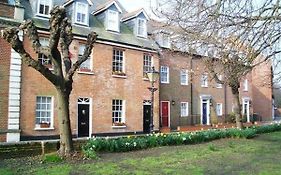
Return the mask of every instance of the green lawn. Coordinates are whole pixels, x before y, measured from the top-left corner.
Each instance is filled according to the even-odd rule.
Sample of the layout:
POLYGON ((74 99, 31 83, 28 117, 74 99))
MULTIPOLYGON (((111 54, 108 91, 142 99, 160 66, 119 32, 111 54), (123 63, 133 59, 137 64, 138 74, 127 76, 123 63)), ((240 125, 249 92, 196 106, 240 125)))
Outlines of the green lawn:
POLYGON ((193 175, 200 174, 223 174, 227 175, 234 174, 258 174, 262 175, 281 174, 281 132, 274 132, 276 133, 264 134, 254 139, 249 140, 243 139, 224 139, 202 144, 179 146, 175 146, 156 148, 147 150, 124 153, 115 153, 101 154, 99 160, 82 160, 77 162, 73 161, 67 162, 45 163, 40 163, 39 157, 31 158, 0 160, 0 175, 11 174, 82 174, 80 175, 89 174, 155 174, 189 174, 193 175))

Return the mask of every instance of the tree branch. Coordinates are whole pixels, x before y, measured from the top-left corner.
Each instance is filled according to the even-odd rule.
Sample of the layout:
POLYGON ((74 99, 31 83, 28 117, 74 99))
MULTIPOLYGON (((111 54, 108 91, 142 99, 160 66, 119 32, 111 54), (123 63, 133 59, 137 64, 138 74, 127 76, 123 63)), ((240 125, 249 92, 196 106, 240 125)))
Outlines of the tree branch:
POLYGON ((87 38, 87 42, 86 47, 82 56, 82 58, 76 61, 68 72, 66 76, 66 80, 71 80, 73 75, 74 75, 75 72, 83 62, 87 60, 90 55, 92 51, 93 45, 95 42, 97 38, 97 34, 95 32, 91 32, 88 36, 87 38))
POLYGON ((34 60, 30 55, 30 54, 25 51, 22 41, 19 38, 18 34, 19 30, 16 28, 8 28, 6 29, 1 31, 1 37, 11 44, 12 48, 17 52, 19 53, 22 58, 23 62, 29 66, 33 68, 42 74, 45 78, 49 80, 52 84, 57 85, 58 81, 58 80, 57 76, 52 73, 48 68, 41 64, 42 63, 37 60, 34 60))

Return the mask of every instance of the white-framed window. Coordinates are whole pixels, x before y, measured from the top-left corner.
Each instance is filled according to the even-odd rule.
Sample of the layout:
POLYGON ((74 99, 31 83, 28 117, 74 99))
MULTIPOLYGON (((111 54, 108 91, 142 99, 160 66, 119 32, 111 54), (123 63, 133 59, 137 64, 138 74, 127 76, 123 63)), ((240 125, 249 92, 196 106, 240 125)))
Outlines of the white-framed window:
POLYGON ((159 33, 156 35, 156 39, 158 43, 161 47, 168 48, 170 48, 170 38, 169 34, 165 33, 159 33))
MULTIPOLYGON (((52 63, 50 59, 44 54, 42 53, 38 53, 38 61, 40 61, 42 65, 46 66, 47 67, 52 68, 52 63)), ((46 47, 49 45, 49 39, 45 37, 40 37, 39 41, 40 41, 41 46, 46 47)))
POLYGON ((188 116, 188 102, 181 102, 181 117, 184 117, 188 116))
POLYGON ((203 75, 202 73, 201 80, 201 87, 208 87, 208 76, 205 72, 203 75))
POLYGON ((107 30, 109 30, 119 32, 119 12, 111 10, 108 10, 107 13, 107 30))
POLYGON ((248 91, 248 80, 246 78, 243 82, 243 89, 244 91, 248 91))
POLYGON ((117 74, 116 75, 120 74, 124 74, 125 73, 124 69, 125 71, 124 66, 124 51, 122 50, 117 49, 113 49, 113 55, 112 68, 113 74, 117 74))
POLYGON ((148 54, 144 54, 143 59, 143 76, 145 77, 148 75, 146 73, 152 70, 152 56, 148 54))
POLYGON ((161 83, 169 83, 169 67, 167 66, 161 66, 160 71, 160 77, 161 83))
POLYGON ((50 11, 52 7, 52 0, 38 0, 38 9, 37 11, 38 15, 45 16, 50 16, 50 11))
POLYGON ((188 71, 183 69, 180 71, 180 79, 181 85, 188 85, 188 71))
POLYGON ((218 116, 222 116, 222 103, 217 103, 216 106, 216 112, 218 116))
POLYGON ((36 118, 35 127, 38 128, 50 128, 54 125, 52 124, 53 118, 53 97, 49 96, 37 96, 36 99, 36 113, 35 120, 36 118))
POLYGON ((113 99, 112 102, 112 123, 125 123, 125 100, 115 99, 113 99))
MULTIPOLYGON (((216 88, 222 88, 222 84, 217 82, 216 83, 216 88)), ((218 79, 221 80, 222 80, 222 75, 218 75, 218 79)))
MULTIPOLYGON (((92 71, 92 68, 91 57, 87 57, 89 58, 81 64, 79 70, 80 71, 84 71, 89 72, 87 71, 92 71)), ((84 44, 79 44, 78 58, 79 59, 77 60, 82 59, 83 54, 86 47, 86 45, 84 44)))
POLYGON ((81 24, 88 25, 88 4, 79 2, 76 2, 76 10, 75 19, 75 23, 81 24))
POLYGON ((147 31, 146 20, 141 18, 137 18, 137 36, 144 37, 146 37, 147 33, 147 31))

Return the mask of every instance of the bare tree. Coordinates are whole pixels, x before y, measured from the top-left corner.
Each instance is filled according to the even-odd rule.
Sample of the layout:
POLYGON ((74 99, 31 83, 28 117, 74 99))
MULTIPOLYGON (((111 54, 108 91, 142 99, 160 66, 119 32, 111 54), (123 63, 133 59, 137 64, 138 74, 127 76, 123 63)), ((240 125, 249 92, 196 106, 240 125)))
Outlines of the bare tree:
POLYGON ((20 54, 24 64, 36 70, 52 83, 57 91, 58 111, 58 115, 60 138, 60 145, 59 154, 62 156, 70 156, 74 151, 71 131, 69 111, 69 97, 72 90, 73 76, 75 72, 83 62, 87 60, 92 51, 93 45, 95 43, 97 36, 95 32, 93 32, 88 35, 87 42, 82 58, 78 60, 72 65, 69 54, 69 47, 73 39, 72 28, 71 24, 67 18, 65 9, 59 5, 51 9, 50 26, 49 46, 43 47, 40 42, 37 29, 32 20, 24 21, 19 27, 13 28, 8 28, 1 31, 1 36, 8 41, 13 49, 20 54), (53 65, 53 69, 52 71, 41 63, 37 58, 33 58, 30 53, 26 51, 22 41, 21 41, 17 32, 23 30, 25 35, 31 40, 33 49, 37 53, 42 53, 50 59, 53 65))
POLYGON ((171 0, 160 2, 154 12, 164 24, 162 29, 169 27, 170 32, 174 48, 189 52, 206 56, 206 67, 213 77, 217 82, 226 84, 231 88, 234 99, 233 100, 235 108, 237 127, 242 128, 242 114, 239 96, 240 81, 255 67, 270 59, 276 58, 281 51, 279 44, 281 35, 280 28, 280 10, 281 8, 279 0, 264 0, 259 2, 252 0, 219 0, 215 1, 203 0, 171 0), (223 74, 225 79, 221 80, 217 76, 223 74))

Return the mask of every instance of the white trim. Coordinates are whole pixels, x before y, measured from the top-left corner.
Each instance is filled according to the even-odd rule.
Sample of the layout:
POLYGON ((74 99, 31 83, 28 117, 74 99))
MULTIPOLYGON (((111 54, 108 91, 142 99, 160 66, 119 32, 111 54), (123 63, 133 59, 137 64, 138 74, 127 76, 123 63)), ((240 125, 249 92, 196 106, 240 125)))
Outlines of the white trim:
POLYGON ((244 92, 248 91, 249 88, 247 87, 249 86, 248 79, 245 79, 243 82, 243 91, 246 91, 244 92))
POLYGON ((117 11, 111 10, 110 9, 106 11, 106 30, 116 32, 118 32, 119 34, 120 30, 120 20, 119 13, 117 11), (117 17, 117 21, 114 22, 117 22, 117 28, 116 30, 115 26, 110 26, 109 23, 109 15, 111 11, 111 14, 115 13, 114 15, 118 16, 117 17))
MULTIPOLYGON (((36 124, 36 116, 37 118, 36 113, 36 107, 35 110, 35 126, 34 130, 40 130, 38 129, 43 130, 47 130, 53 128, 54 128, 54 96, 42 95, 36 95, 35 98, 40 97, 51 97, 51 110, 50 123, 50 127, 48 128, 40 128, 40 126, 37 126, 40 124, 36 124)), ((35 104, 37 105, 37 100, 35 104)))
POLYGON ((200 82, 201 86, 202 87, 207 88, 209 83, 208 80, 208 74, 207 73, 203 73, 201 76, 200 82), (206 82, 205 84, 205 79, 203 82, 204 77, 203 79, 203 76, 206 76, 206 82), (204 82, 204 85, 203 83, 204 82))
POLYGON ((169 84, 169 67, 168 66, 164 66, 164 65, 160 67, 160 83, 163 84, 169 84), (167 81, 162 81, 162 77, 161 76, 162 72, 162 68, 163 68, 166 67, 167 69, 167 81))
POLYGON ((115 1, 113 1, 113 2, 107 5, 103 8, 102 8, 95 12, 90 13, 94 15, 95 15, 105 10, 110 7, 110 6, 114 4, 116 7, 119 13, 123 13, 122 9, 121 9, 115 1))
POLYGON ((147 20, 142 18, 136 18, 136 36, 139 37, 143 38, 147 38, 147 20), (143 31, 144 29, 143 33, 144 31, 143 35, 139 34, 139 21, 143 21, 144 26, 143 27, 143 31))
MULTIPOLYGON (((73 0, 72 0, 65 2, 62 6, 64 7, 70 4, 71 3, 75 1, 73 0)), ((92 7, 93 4, 91 0, 87 0, 87 1, 92 7)))
POLYGON ((184 69, 181 69, 180 72, 180 84, 185 86, 189 84, 189 79, 188 70, 184 69), (182 81, 182 76, 183 74, 181 73, 185 72, 185 74, 184 75, 186 76, 186 80, 183 84, 182 81))
MULTIPOLYGON (((21 69, 22 63, 20 55, 15 51, 12 48, 11 51, 10 69, 9 80, 9 86, 8 107, 8 124, 7 129, 19 130, 20 128, 20 99, 21 79, 21 69)), ((13 133, 8 131, 7 135, 6 136, 6 141, 9 142, 16 142, 20 141, 20 132, 13 133)), ((23 38, 23 33, 21 30, 19 33, 20 40, 24 39, 23 38)))
POLYGON ((221 103, 216 103, 216 111, 217 116, 222 116, 223 114, 223 104, 221 103), (220 105, 221 107, 219 112, 217 109, 218 109, 217 106, 220 105))
POLYGON ((201 95, 200 98, 200 108, 201 122, 202 126, 203 124, 203 101, 206 101, 207 105, 207 112, 206 110, 207 118, 207 124, 205 125, 210 125, 210 102, 211 96, 209 95, 201 95))
POLYGON ((180 108, 181 113, 180 116, 183 117, 188 117, 189 115, 189 103, 187 102, 181 102, 180 105, 181 103, 180 108), (186 114, 188 115, 182 115, 182 104, 186 104, 186 114))
MULTIPOLYGON (((162 102, 168 102, 168 127, 170 127, 170 101, 161 101, 160 104, 161 102, 160 106, 160 110, 161 118, 162 123, 160 124, 163 124, 162 115, 162 102)), ((162 125, 162 127, 163 127, 163 126, 162 125)))

